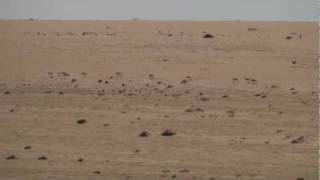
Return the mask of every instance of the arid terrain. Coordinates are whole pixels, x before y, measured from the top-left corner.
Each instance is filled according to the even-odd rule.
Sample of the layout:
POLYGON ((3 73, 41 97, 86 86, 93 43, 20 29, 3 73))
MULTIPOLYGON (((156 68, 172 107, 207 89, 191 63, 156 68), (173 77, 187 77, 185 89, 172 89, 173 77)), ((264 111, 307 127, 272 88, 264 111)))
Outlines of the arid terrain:
POLYGON ((170 179, 187 180, 318 180, 318 97, 317 93, 318 51, 318 23, 256 22, 200 22, 130 21, 0 21, 0 180, 165 180, 170 179))

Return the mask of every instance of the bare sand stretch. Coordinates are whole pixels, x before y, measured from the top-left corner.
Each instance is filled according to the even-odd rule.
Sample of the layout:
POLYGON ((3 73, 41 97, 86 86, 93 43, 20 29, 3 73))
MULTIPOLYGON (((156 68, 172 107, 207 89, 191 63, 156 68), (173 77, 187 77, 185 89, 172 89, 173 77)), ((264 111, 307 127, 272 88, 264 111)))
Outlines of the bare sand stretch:
POLYGON ((318 124, 317 77, 318 23, 222 22, 95 21, 0 21, 0 180, 126 180, 192 179, 197 180, 313 180, 318 179, 318 124))

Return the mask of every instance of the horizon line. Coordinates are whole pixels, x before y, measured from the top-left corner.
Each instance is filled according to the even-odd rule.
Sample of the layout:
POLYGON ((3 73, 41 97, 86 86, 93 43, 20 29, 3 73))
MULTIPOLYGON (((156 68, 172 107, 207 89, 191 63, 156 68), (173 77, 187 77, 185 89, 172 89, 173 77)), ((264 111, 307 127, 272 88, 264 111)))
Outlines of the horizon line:
POLYGON ((142 19, 138 18, 126 19, 66 19, 56 19, 28 18, 25 19, 21 18, 22 19, 16 18, 0 18, 0 21, 115 21, 120 21, 118 22, 125 21, 131 21, 136 22, 141 21, 145 21, 172 22, 178 22, 176 21, 183 22, 283 22, 302 23, 320 23, 320 21, 312 20, 250 20, 238 19, 216 20, 217 19, 212 20, 208 20, 188 19, 142 19))

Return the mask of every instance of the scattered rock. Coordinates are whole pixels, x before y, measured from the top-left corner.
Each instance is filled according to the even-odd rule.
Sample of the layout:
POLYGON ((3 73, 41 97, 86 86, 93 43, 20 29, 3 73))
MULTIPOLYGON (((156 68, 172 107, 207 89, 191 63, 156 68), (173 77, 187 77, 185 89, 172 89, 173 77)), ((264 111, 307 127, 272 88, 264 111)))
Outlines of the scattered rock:
POLYGON ((31 149, 33 147, 31 146, 25 146, 24 149, 27 150, 31 149))
POLYGON ((205 38, 213 38, 215 37, 211 34, 206 34, 202 37, 205 38))
POLYGON ((146 137, 150 136, 150 133, 146 131, 144 131, 140 133, 139 136, 142 137, 146 137))
POLYGON ((115 73, 117 76, 121 76, 123 74, 121 72, 117 72, 115 73))
POLYGON ((92 35, 97 36, 98 34, 94 32, 82 32, 82 34, 83 36, 88 35, 92 35))
POLYGON ((234 117, 235 115, 234 111, 230 110, 228 112, 227 110, 228 117, 234 117))
POLYGON ((76 34, 72 32, 67 32, 66 35, 70 36, 74 36, 76 34))
POLYGON ((209 101, 209 98, 203 97, 201 97, 200 100, 203 101, 209 101))
POLYGON ((70 74, 66 72, 62 72, 57 74, 65 77, 71 76, 70 75, 70 74))
POLYGON ((76 122, 79 124, 84 124, 88 121, 85 119, 81 119, 76 122))
POLYGON ((160 134, 163 136, 173 136, 177 134, 171 130, 166 130, 160 134))
POLYGON ((4 94, 7 95, 11 94, 11 92, 7 91, 5 91, 4 94))
POLYGON ((167 169, 164 170, 162 170, 162 173, 169 173, 171 171, 167 169))
POLYGON ((292 144, 296 144, 301 143, 305 141, 305 137, 303 136, 301 136, 291 141, 292 144))
POLYGON ((45 156, 42 156, 38 157, 38 160, 47 160, 47 157, 45 156))
POLYGON ((111 126, 109 125, 111 124, 106 124, 108 123, 102 125, 105 127, 111 126))
POLYGON ((182 173, 189 173, 191 171, 187 169, 183 169, 179 171, 182 173))
POLYGON ((190 109, 186 109, 185 112, 204 112, 204 110, 200 108, 194 108, 192 109, 191 107, 190 109))
POLYGON ((80 158, 76 161, 81 162, 85 161, 84 160, 83 158, 80 158))
POLYGON ((103 96, 105 94, 104 91, 105 90, 98 90, 97 95, 99 96, 103 96))
POLYGON ((18 158, 14 155, 9 155, 11 156, 6 157, 6 160, 16 160, 18 158))
POLYGON ((291 94, 293 94, 293 95, 298 93, 296 91, 292 91, 291 94))
POLYGON ((290 36, 287 36, 286 39, 288 40, 290 40, 294 37, 290 36))
POLYGON ((180 84, 184 84, 188 83, 188 80, 185 80, 185 79, 181 81, 180 84))
POLYGON ((257 80, 252 78, 245 78, 245 80, 246 80, 248 84, 253 84, 253 85, 257 84, 257 80))
POLYGON ((258 31, 258 29, 256 28, 248 28, 248 31, 258 31))

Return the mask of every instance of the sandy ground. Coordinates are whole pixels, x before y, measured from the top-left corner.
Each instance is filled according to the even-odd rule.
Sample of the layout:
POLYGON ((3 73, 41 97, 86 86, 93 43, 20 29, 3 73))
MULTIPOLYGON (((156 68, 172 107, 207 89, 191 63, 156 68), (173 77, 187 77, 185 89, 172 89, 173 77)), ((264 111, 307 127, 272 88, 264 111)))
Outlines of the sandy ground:
POLYGON ((0 180, 106 180, 164 180, 168 179, 187 180, 318 180, 318 126, 317 81, 318 23, 203 22, 101 21, 68 21, 0 21, 0 180))

